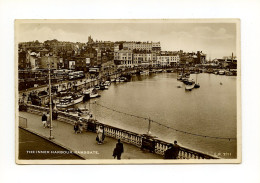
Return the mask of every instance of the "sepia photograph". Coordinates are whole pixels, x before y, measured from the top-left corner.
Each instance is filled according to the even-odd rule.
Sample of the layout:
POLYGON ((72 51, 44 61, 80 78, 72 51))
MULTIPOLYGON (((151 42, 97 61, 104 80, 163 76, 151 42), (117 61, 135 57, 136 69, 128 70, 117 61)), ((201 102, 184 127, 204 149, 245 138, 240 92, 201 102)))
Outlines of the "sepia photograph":
POLYGON ((17 164, 150 164, 225 163, 241 163, 241 86, 240 19, 154 19, 62 20, 18 19, 14 21, 15 27, 15 81, 16 121, 15 129, 16 143, 15 156, 17 164))

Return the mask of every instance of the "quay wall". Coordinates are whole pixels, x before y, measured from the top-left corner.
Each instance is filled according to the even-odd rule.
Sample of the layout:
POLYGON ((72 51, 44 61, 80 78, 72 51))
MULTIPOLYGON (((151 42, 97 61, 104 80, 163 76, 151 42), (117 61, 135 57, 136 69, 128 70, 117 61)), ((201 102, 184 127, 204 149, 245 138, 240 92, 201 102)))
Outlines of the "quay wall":
MULTIPOLYGON (((114 138, 119 139, 123 142, 128 143, 134 145, 139 148, 148 150, 152 153, 155 153, 163 156, 165 151, 166 151, 171 143, 167 142, 161 140, 144 134, 140 134, 108 125, 99 122, 99 121, 92 119, 87 119, 81 118, 84 125, 85 130, 94 132, 95 133, 98 128, 101 124, 104 128, 105 135, 114 138)), ((179 152, 178 159, 218 159, 218 158, 210 155, 181 146, 179 152)), ((78 122, 80 117, 69 114, 61 111, 57 111, 55 115, 52 115, 58 120, 72 125, 76 122, 78 122)), ((33 113, 38 115, 42 115, 42 113, 48 111, 48 108, 27 104, 26 108, 25 110, 30 113, 33 113)))

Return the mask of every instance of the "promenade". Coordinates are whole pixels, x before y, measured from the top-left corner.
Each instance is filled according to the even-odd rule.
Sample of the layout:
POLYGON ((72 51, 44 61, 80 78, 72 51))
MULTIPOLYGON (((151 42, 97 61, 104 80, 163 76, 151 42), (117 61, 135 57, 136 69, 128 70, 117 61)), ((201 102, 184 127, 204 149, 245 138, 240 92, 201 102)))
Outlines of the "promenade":
MULTIPOLYGON (((116 139, 110 137, 106 137, 103 144, 98 145, 96 141, 96 133, 90 132, 84 132, 80 134, 75 134, 72 125, 59 121, 53 119, 53 134, 54 138, 52 141, 74 151, 77 151, 79 155, 86 159, 113 159, 112 153, 117 141, 116 139)), ((19 116, 27 119, 27 129, 40 135, 41 136, 48 138, 50 133, 49 128, 43 128, 41 120, 41 116, 25 112, 19 112, 19 116)), ((163 157, 159 155, 151 153, 147 151, 143 151, 134 145, 124 143, 124 152, 122 155, 121 159, 163 159, 163 157)))

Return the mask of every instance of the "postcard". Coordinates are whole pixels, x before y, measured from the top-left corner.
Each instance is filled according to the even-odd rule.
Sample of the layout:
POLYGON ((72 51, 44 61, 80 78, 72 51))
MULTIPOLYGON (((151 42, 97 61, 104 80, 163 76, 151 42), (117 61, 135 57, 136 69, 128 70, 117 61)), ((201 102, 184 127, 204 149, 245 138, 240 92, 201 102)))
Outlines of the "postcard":
POLYGON ((241 76, 240 19, 143 19, 79 20, 31 20, 15 20, 15 33, 16 123, 16 164, 142 164, 241 163, 242 159, 241 150, 242 143, 241 128, 241 76))

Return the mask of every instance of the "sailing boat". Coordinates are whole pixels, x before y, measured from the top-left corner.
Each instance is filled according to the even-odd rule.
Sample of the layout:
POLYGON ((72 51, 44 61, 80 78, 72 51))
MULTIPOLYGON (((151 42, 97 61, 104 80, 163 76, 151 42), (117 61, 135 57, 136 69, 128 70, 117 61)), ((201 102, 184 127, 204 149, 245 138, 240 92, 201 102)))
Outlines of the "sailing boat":
POLYGON ((197 75, 199 74, 196 74, 196 84, 195 82, 194 88, 200 88, 200 84, 198 83, 197 82, 197 75))

